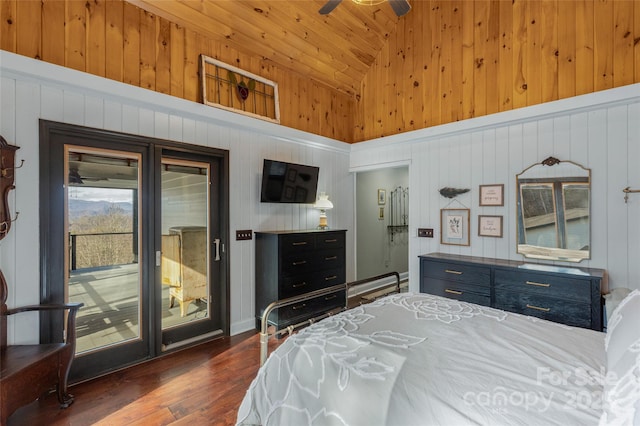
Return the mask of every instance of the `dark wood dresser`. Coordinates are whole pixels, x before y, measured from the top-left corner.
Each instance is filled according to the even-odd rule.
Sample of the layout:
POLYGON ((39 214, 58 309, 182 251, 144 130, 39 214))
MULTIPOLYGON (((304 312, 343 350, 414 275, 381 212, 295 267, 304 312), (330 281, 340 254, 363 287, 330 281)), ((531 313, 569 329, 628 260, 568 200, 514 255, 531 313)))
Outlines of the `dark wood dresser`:
MULTIPOLYGON (((255 232, 256 298, 255 312, 256 320, 256 329, 260 329, 261 316, 265 308, 272 302, 346 282, 346 251, 345 246, 346 230, 317 231, 255 232)), ((270 314, 269 323, 280 329, 336 308, 345 306, 346 296, 344 290, 307 301, 281 308, 270 314)))
POLYGON ((559 323, 602 331, 603 327, 603 308, 602 295, 607 292, 606 271, 601 269, 534 264, 525 262, 437 253, 420 256, 420 291, 441 296, 541 318, 559 323))

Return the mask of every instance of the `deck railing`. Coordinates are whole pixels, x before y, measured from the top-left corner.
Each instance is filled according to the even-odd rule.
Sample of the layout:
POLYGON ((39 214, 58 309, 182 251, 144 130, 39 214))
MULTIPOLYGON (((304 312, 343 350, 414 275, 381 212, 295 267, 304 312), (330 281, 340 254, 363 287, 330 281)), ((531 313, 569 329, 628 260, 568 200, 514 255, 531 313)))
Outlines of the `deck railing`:
POLYGON ((93 233, 69 234, 69 248, 70 268, 71 272, 80 269, 104 266, 110 266, 124 264, 136 263, 138 259, 137 240, 132 232, 107 232, 103 233, 93 233))

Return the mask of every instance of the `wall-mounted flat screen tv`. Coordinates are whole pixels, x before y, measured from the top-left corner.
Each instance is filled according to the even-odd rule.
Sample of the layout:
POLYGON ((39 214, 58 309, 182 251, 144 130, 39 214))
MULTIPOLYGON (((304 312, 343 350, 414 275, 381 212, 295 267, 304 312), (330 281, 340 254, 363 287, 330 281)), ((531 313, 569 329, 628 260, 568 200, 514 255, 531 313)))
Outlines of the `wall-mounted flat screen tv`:
POLYGON ((317 189, 319 169, 318 167, 264 159, 261 192, 261 202, 282 203, 302 203, 309 204, 315 202, 317 189))

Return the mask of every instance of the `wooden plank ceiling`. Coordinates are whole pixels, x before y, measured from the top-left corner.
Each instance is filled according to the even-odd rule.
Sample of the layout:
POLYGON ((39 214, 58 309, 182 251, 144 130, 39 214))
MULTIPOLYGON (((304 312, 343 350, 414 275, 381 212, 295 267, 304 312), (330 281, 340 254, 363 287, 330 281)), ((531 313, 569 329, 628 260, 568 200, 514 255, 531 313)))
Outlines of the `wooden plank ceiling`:
POLYGON ((280 67, 315 80, 339 91, 353 95, 359 95, 363 78, 399 21, 387 2, 376 5, 358 5, 349 0, 345 0, 328 15, 322 16, 318 12, 326 0, 182 0, 168 1, 146 0, 127 0, 128 2, 177 24, 217 40, 221 40, 239 51, 268 60, 280 67))

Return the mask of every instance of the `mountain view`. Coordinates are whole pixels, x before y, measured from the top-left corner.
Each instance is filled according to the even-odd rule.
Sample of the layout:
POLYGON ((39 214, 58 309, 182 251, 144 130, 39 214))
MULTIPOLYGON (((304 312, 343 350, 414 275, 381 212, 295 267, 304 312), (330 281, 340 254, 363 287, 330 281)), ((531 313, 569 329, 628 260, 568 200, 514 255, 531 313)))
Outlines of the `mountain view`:
POLYGON ((128 202, 91 201, 73 198, 69 198, 69 218, 72 220, 82 216, 92 216, 104 214, 108 214, 108 211, 113 208, 121 209, 125 214, 132 214, 133 210, 132 203, 128 202))
POLYGON ((133 230, 133 204, 128 202, 92 201, 75 198, 69 198, 69 220, 70 248, 72 255, 72 270, 133 263, 137 257, 137 249, 134 245, 133 230))

